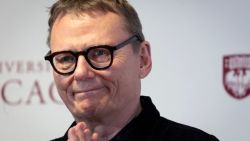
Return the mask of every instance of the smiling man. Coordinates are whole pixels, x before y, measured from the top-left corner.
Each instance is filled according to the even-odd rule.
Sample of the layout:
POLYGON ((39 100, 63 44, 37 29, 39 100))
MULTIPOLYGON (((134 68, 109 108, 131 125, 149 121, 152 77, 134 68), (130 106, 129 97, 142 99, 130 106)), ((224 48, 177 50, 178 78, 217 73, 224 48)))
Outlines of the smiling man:
POLYGON ((151 101, 149 97, 141 96, 141 79, 145 78, 149 73, 152 66, 150 48, 150 44, 144 38, 140 21, 136 12, 132 6, 125 0, 59 0, 52 6, 50 11, 48 44, 51 49, 45 57, 51 64, 54 70, 54 79, 60 96, 67 107, 73 116, 75 120, 64 136, 54 140, 57 141, 140 141, 174 141, 178 140, 217 141, 215 137, 197 129, 170 121, 161 116, 151 101))

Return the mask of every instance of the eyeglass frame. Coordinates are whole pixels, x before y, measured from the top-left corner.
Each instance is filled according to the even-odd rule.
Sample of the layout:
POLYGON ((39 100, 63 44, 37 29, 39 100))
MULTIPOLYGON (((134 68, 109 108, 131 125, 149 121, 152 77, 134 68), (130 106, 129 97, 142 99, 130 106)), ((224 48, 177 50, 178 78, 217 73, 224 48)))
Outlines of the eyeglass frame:
POLYGON ((114 52, 115 51, 124 47, 130 43, 136 41, 142 42, 144 40, 139 36, 141 35, 135 34, 126 40, 122 42, 117 45, 113 46, 109 45, 103 45, 93 46, 78 52, 70 51, 71 50, 62 51, 51 53, 51 50, 46 54, 44 58, 45 60, 50 62, 51 65, 55 72, 62 75, 68 75, 73 74, 77 66, 79 56, 82 55, 83 55, 88 64, 94 69, 97 70, 104 70, 108 68, 113 64, 114 52), (111 60, 109 64, 105 67, 99 68, 93 65, 88 57, 88 53, 92 50, 97 48, 102 48, 106 49, 110 52, 111 60), (75 65, 72 71, 66 72, 68 73, 63 73, 59 71, 58 70, 55 66, 53 62, 53 58, 57 55, 63 53, 69 53, 74 56, 76 60, 75 61, 75 65))

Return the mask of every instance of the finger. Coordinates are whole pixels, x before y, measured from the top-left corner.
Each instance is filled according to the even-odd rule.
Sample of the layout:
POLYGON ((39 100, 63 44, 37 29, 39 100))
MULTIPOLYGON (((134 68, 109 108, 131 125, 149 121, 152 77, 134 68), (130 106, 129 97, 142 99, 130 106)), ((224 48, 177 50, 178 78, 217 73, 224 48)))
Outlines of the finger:
POLYGON ((69 129, 68 134, 68 141, 77 141, 78 139, 76 135, 75 128, 73 127, 69 129))
POLYGON ((93 133, 91 138, 92 140, 93 141, 98 141, 99 137, 99 134, 97 133, 93 133))
POLYGON ((95 141, 107 141, 107 140, 104 135, 104 129, 101 127, 99 126, 95 128, 93 133, 92 136, 92 140, 95 141))
POLYGON ((79 141, 85 141, 85 138, 84 131, 86 127, 86 125, 85 124, 81 122, 82 123, 78 123, 75 128, 76 134, 77 137, 79 141))
POLYGON ((85 141, 91 141, 91 131, 89 129, 85 129, 83 133, 85 138, 85 141))
POLYGON ((108 138, 103 136, 99 136, 101 135, 97 133, 93 133, 91 140, 92 139, 91 141, 108 141, 108 138))

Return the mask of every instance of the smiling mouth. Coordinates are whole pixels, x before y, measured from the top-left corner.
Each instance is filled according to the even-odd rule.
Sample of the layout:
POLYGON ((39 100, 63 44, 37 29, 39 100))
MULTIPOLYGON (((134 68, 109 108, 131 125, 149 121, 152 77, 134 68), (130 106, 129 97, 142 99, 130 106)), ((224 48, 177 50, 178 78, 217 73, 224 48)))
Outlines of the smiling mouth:
POLYGON ((80 91, 73 92, 73 94, 74 98, 79 99, 84 99, 95 96, 97 95, 95 94, 99 94, 102 90, 104 88, 96 88, 92 89, 80 91))

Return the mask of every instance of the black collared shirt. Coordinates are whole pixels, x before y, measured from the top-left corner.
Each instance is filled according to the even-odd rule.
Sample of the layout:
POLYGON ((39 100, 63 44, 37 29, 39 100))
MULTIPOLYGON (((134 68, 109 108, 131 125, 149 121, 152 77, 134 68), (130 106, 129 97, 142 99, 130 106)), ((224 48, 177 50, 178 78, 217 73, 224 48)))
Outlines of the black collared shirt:
MULTIPOLYGON (((150 97, 141 96, 141 98, 142 112, 134 119, 128 124, 114 137, 109 141, 218 141, 218 139, 212 135, 208 134, 201 130, 196 128, 181 124, 171 121, 160 116, 160 114, 152 102, 150 98, 150 97)), ((53 140, 54 141, 67 141, 67 131, 63 137, 53 140)), ((72 122, 74 123, 69 127, 72 127, 76 125, 76 122, 72 122)))

